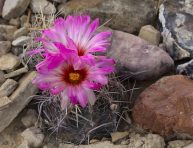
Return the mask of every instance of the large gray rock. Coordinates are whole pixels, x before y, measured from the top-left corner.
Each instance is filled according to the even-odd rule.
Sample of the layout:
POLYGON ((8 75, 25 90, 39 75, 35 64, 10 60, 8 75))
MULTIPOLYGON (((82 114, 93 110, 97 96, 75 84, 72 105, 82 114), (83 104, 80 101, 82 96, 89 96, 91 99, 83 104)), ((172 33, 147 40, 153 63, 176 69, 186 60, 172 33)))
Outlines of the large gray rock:
POLYGON ((101 19, 102 23, 108 22, 107 25, 114 29, 120 30, 132 33, 134 32, 138 32, 141 27, 148 24, 152 24, 155 19, 156 13, 156 4, 155 0, 124 0, 92 0, 94 1, 88 0, 71 0, 65 4, 61 4, 58 9, 59 9, 60 13, 61 11, 65 16, 72 13, 86 12, 84 13, 89 14, 94 18, 98 17, 101 19))
POLYGON ((32 84, 32 81, 36 74, 35 72, 30 72, 24 76, 19 82, 19 86, 18 87, 15 91, 9 98, 12 102, 5 108, 2 110, 0 107, 0 132, 6 128, 17 116, 25 107, 31 100, 33 98, 29 96, 36 94, 38 89, 32 84))
POLYGON ((177 140, 173 141, 170 141, 168 144, 167 148, 185 148, 185 146, 188 146, 193 143, 193 141, 191 140, 177 140))
POLYGON ((9 19, 18 17, 24 13, 28 6, 30 2, 30 0, 6 0, 4 4, 2 15, 4 19, 9 19))
POLYGON ((135 79, 140 80, 144 80, 153 79, 159 77, 164 74, 171 71, 174 67, 174 62, 166 52, 158 47, 150 44, 148 43, 144 40, 138 37, 128 33, 126 33, 119 31, 114 31, 112 39, 112 45, 110 50, 108 54, 117 61, 117 68, 118 72, 127 73, 127 75, 132 74, 135 79))
POLYGON ((13 39, 13 35, 14 33, 17 29, 17 27, 16 26, 8 25, 1 25, 0 23, 0 40, 12 40, 13 39))
POLYGON ((31 38, 32 37, 26 36, 21 36, 19 37, 12 42, 12 45, 15 46, 23 46, 30 42, 31 38))
POLYGON ((160 9, 159 18, 162 25, 163 31, 162 30, 163 41, 167 48, 167 50, 173 58, 175 60, 180 60, 186 58, 193 57, 193 6, 193 0, 177 0, 179 1, 173 0, 165 0, 165 1, 160 7, 160 9))
POLYGON ((180 74, 186 75, 192 79, 193 79, 193 60, 190 60, 190 61, 183 64, 178 65, 176 71, 179 75, 180 74))

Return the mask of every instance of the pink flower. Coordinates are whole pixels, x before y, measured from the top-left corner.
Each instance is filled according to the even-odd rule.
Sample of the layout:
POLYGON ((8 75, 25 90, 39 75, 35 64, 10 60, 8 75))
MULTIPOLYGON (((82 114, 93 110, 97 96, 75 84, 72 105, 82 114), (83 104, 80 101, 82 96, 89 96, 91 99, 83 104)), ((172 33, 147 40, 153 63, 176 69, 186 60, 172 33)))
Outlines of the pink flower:
POLYGON ((56 47, 55 43, 59 43, 64 45, 67 48, 76 52, 77 58, 76 62, 77 66, 81 63, 85 63, 91 62, 88 64, 93 64, 93 62, 94 58, 93 53, 98 52, 105 52, 109 44, 109 37, 113 34, 109 31, 101 32, 97 34, 96 35, 96 30, 99 26, 99 19, 95 19, 95 20, 91 22, 91 20, 90 16, 86 15, 81 15, 77 16, 69 16, 65 19, 61 18, 55 19, 53 27, 50 28, 42 31, 42 37, 38 38, 37 40, 42 42, 43 44, 43 49, 38 49, 33 51, 33 53, 42 52, 46 52, 50 54, 56 54, 59 52, 57 47, 56 47), (79 61, 81 60, 82 62, 79 61))
POLYGON ((36 65, 37 75, 33 82, 42 90, 49 90, 53 95, 60 94, 61 96, 61 103, 63 110, 69 103, 76 104, 80 104, 83 108, 89 103, 93 105, 96 99, 93 90, 101 89, 100 88, 108 83, 108 79, 107 75, 114 71, 114 60, 110 59, 105 56, 95 56, 94 53, 97 52, 105 52, 108 45, 110 44, 108 39, 112 33, 107 31, 96 34, 95 32, 99 24, 99 20, 97 19, 92 22, 91 23, 90 16, 85 15, 81 16, 68 16, 65 20, 61 18, 57 19, 54 23, 53 27, 42 32, 42 37, 37 39, 43 43, 43 48, 32 51, 34 53, 43 52, 44 58, 40 63, 36 65))
POLYGON ((94 65, 84 64, 80 67, 76 69, 74 67, 74 63, 71 58, 67 59, 66 59, 62 57, 56 57, 58 58, 58 62, 55 66, 52 62, 56 60, 55 59, 50 58, 50 62, 46 64, 47 59, 39 64, 38 65, 37 71, 38 73, 36 77, 33 82, 34 83, 41 89, 44 90, 50 90, 50 91, 53 95, 57 94, 61 94, 61 103, 63 110, 67 106, 70 101, 73 104, 79 104, 83 107, 87 106, 88 101, 92 106, 94 103, 96 98, 95 97, 93 90, 96 90, 100 88, 104 85, 108 83, 108 79, 107 74, 108 74, 114 71, 114 60, 105 58, 101 56, 99 57, 95 59, 96 61, 94 65), (51 65, 49 64, 53 64, 51 68, 47 68, 51 65))

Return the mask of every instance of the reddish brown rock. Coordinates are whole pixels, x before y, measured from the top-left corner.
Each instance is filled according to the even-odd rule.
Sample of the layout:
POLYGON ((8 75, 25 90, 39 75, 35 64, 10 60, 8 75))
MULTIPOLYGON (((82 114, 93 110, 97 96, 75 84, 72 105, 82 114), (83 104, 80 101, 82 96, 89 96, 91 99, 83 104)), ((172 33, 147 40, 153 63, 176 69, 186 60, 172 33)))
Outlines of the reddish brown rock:
POLYGON ((168 136, 174 133, 185 133, 193 135, 193 81, 184 76, 179 75, 164 77, 152 85, 143 92, 142 92, 137 101, 133 109, 133 113, 132 113, 134 121, 145 129, 151 130, 153 132, 160 134, 164 136, 168 136))

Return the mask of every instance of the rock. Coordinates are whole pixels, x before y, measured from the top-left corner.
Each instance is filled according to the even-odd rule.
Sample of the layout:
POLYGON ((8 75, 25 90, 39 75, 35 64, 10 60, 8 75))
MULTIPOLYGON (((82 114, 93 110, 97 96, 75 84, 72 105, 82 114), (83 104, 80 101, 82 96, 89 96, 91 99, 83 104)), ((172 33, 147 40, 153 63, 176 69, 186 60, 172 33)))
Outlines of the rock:
POLYGON ((140 30, 139 37, 145 40, 154 45, 157 45, 158 46, 160 41, 160 37, 161 35, 159 31, 155 29, 152 25, 145 25, 147 26, 143 26, 140 30))
POLYGON ((4 1, 6 0, 1 0, 0 3, 0 17, 2 14, 2 10, 4 5, 4 1))
POLYGON ((177 66, 176 73, 184 75, 186 75, 192 79, 193 79, 193 60, 190 60, 189 62, 182 64, 181 64, 177 66))
POLYGON ((165 44, 167 48, 167 50, 173 58, 175 60, 180 60, 186 58, 193 57, 193 11, 192 6, 193 8, 193 4, 192 0, 182 0, 178 1, 174 0, 165 0, 163 4, 160 7, 159 19, 162 25, 162 30, 163 41, 165 44))
POLYGON ((23 27, 19 29, 14 32, 14 39, 17 39, 18 37, 25 36, 28 34, 28 29, 25 27, 23 27))
POLYGON ((1 85, 0 90, 0 97, 8 96, 11 95, 18 85, 18 84, 15 80, 9 79, 8 79, 1 85))
POLYGON ((130 0, 97 0, 93 1, 87 0, 70 0, 65 4, 61 4, 58 8, 59 12, 61 12, 65 16, 72 13, 83 13, 89 14, 94 18, 100 18, 101 21, 110 27, 114 29, 123 31, 131 33, 138 32, 141 27, 148 24, 152 24, 154 21, 156 17, 156 11, 155 0, 143 0, 145 1, 137 0, 136 1, 130 0))
POLYGON ((165 144, 164 140, 161 136, 154 134, 148 134, 143 137, 138 134, 133 134, 131 135, 130 136, 130 142, 128 146, 128 148, 165 148, 165 144))
POLYGON ((91 139, 89 143, 92 144, 99 142, 101 142, 97 139, 92 139, 92 141, 91 139))
POLYGON ((119 31, 114 31, 113 35, 112 44, 111 48, 108 54, 113 58, 115 59, 118 65, 117 71, 120 72, 124 72, 125 74, 125 70, 128 74, 128 71, 132 74, 135 79, 140 80, 146 80, 155 78, 159 77, 164 74, 171 71, 174 67, 174 63, 173 61, 167 53, 158 47, 153 45, 151 45, 142 39, 138 37, 131 34, 126 33, 119 31))
POLYGON ((20 61, 18 57, 10 53, 7 54, 0 57, 0 70, 12 70, 16 68, 16 67, 20 65, 20 61))
POLYGON ((24 13, 28 6, 30 2, 30 0, 6 0, 4 4, 2 15, 4 19, 9 19, 18 17, 24 13))
POLYGON ((16 26, 6 25, 1 25, 0 23, 0 40, 12 40, 13 38, 13 34, 17 29, 17 27, 16 26))
POLYGON ((183 133, 191 135, 193 134, 192 114, 193 112, 193 90, 192 92, 193 85, 193 81, 184 76, 180 75, 176 75, 172 76, 163 77, 155 83, 143 91, 140 95, 133 109, 132 115, 135 122, 136 123, 145 129, 151 130, 151 131, 167 137, 171 136, 175 133, 179 134, 179 135, 183 133))
POLYGON ((46 0, 31 0, 30 6, 34 14, 35 13, 39 13, 43 12, 42 13, 47 15, 49 14, 53 14, 56 13, 56 9, 54 5, 48 1, 46 0))
POLYGON ((14 55, 19 56, 23 53, 23 47, 17 47, 19 46, 16 47, 12 46, 11 51, 14 55))
POLYGON ((63 3, 63 4, 67 2, 67 0, 52 0, 53 2, 62 3, 63 3))
POLYGON ((189 145, 189 144, 193 143, 193 141, 191 140, 176 140, 174 141, 170 141, 168 144, 167 148, 184 148, 184 147, 189 145))
POLYGON ((12 45, 15 46, 23 46, 27 44, 31 39, 31 37, 25 36, 21 36, 19 37, 12 42, 12 45))
POLYGON ((0 110, 0 132, 8 126, 17 116, 25 107, 31 100, 32 98, 31 96, 37 93, 38 89, 32 84, 32 80, 33 80, 36 74, 35 72, 30 72, 24 76, 19 82, 19 86, 18 87, 10 97, 9 97, 12 102, 8 107, 2 110, 0 110))
POLYGON ((0 70, 0 86, 4 83, 6 79, 5 80, 4 73, 4 72, 0 70))
POLYGON ((0 41, 0 56, 4 55, 10 51, 11 47, 11 42, 9 41, 0 41))
POLYGON ((109 141, 102 141, 104 142, 100 142, 88 145, 80 145, 76 146, 78 145, 68 144, 63 144, 63 143, 59 145, 59 148, 128 148, 128 146, 126 145, 114 145, 109 141))
POLYGON ((11 103, 11 100, 6 96, 2 97, 0 99, 0 109, 4 107, 10 103, 11 103))
POLYGON ((37 112, 35 110, 29 109, 24 117, 23 116, 21 120, 22 122, 25 126, 25 127, 29 128, 27 127, 35 126, 36 121, 37 123, 38 117, 37 112))
POLYGON ((9 78, 17 76, 22 74, 28 72, 28 68, 27 67, 23 67, 23 68, 18 69, 12 72, 8 73, 4 75, 4 78, 9 78))
POLYGON ((113 132, 115 133, 111 133, 112 143, 113 141, 113 143, 118 141, 122 139, 127 137, 129 134, 129 132, 113 132))
POLYGON ((193 143, 189 145, 184 147, 185 148, 193 148, 193 143))
POLYGON ((21 135, 24 139, 24 141, 27 141, 29 146, 31 147, 35 147, 34 148, 42 146, 44 138, 44 135, 41 131, 41 130, 35 127, 33 127, 26 129, 21 135))
POLYGON ((16 19, 11 18, 13 19, 10 19, 9 24, 15 26, 19 27, 20 26, 20 22, 19 18, 14 18, 16 19))
POLYGON ((23 141, 17 148, 30 148, 27 141, 23 141))
POLYGON ((20 21, 21 27, 24 27, 24 24, 26 24, 28 19, 28 16, 27 15, 23 15, 20 17, 20 21))

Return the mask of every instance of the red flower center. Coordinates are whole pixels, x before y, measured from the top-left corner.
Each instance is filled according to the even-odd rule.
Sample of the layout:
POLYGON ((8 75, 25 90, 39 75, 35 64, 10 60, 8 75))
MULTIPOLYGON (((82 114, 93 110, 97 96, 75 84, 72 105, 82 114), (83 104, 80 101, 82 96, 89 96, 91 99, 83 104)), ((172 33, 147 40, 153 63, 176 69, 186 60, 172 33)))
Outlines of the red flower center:
POLYGON ((62 80, 69 84, 74 85, 80 84, 82 82, 86 79, 87 75, 87 69, 75 70, 74 69, 72 66, 68 66, 70 67, 64 69, 63 71, 62 80))
POLYGON ((78 50, 78 56, 81 56, 85 55, 85 50, 84 49, 79 47, 78 50))

